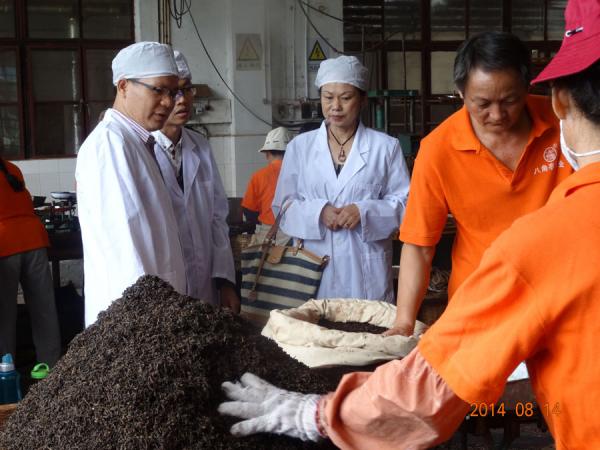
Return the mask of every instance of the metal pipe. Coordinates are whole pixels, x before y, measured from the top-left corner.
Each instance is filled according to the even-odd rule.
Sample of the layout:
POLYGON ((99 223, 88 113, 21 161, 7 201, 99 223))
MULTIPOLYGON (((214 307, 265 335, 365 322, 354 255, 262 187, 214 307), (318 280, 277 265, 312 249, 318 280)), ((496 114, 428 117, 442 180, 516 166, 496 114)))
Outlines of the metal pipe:
POLYGON ((366 64, 366 60, 365 43, 365 26, 361 24, 361 48, 362 60, 363 64, 366 64))
POLYGON ((163 5, 163 1, 159 0, 157 6, 158 4, 157 16, 158 14, 158 41, 161 42, 163 41, 163 34, 162 36, 163 31, 162 16, 163 5))
MULTIPOLYGON (((308 17, 305 16, 304 42, 304 60, 305 64, 304 65, 305 71, 304 75, 305 81, 305 99, 309 99, 309 88, 308 73, 309 75, 308 64, 309 32, 309 28, 308 17)), ((307 15, 310 14, 310 7, 307 10, 307 15)), ((307 5, 310 6, 310 2, 311 1, 307 0, 307 5)))
POLYGON ((407 69, 406 65, 407 63, 406 53, 405 42, 406 35, 404 31, 402 33, 402 45, 403 65, 403 89, 407 91, 407 69))
MULTIPOLYGON (((171 25, 170 4, 170 0, 165 0, 164 15, 165 31, 165 43, 171 45, 171 25)), ((191 9, 191 4, 190 7, 191 9)))
POLYGON ((171 44, 170 21, 169 0, 159 0, 159 8, 158 27, 159 41, 167 44, 171 44))
POLYGON ((295 50, 296 28, 296 7, 294 2, 292 8, 293 9, 292 20, 292 58, 293 56, 292 65, 292 73, 293 93, 292 98, 296 98, 296 57, 295 50))
POLYGON ((265 4, 263 4, 263 17, 265 17, 265 29, 263 43, 264 65, 264 93, 263 104, 270 104, 270 89, 271 71, 270 44, 270 16, 265 9, 265 4))

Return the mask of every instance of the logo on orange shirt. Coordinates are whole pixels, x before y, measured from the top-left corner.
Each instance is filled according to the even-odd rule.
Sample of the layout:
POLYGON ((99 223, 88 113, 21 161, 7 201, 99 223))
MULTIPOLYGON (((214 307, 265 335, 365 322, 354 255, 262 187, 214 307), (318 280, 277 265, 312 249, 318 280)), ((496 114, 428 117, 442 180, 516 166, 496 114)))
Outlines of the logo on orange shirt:
POLYGON ((546 148, 543 153, 543 159, 549 164, 543 164, 539 166, 534 168, 533 174, 536 175, 543 173, 548 173, 554 171, 555 168, 564 168, 564 162, 559 160, 556 164, 555 162, 558 158, 558 144, 556 143, 551 146, 546 148))
POLYGON ((549 147, 544 150, 543 156, 545 161, 549 163, 551 163, 555 161, 558 155, 557 149, 557 145, 556 143, 552 145, 554 146, 549 147))

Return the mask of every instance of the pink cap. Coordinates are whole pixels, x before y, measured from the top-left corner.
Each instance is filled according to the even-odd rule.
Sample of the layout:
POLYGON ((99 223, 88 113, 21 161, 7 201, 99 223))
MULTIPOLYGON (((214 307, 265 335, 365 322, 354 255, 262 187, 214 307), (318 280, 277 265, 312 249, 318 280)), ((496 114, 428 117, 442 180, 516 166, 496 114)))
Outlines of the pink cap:
POLYGON ((534 84, 578 73, 588 68, 600 58, 600 0, 569 0, 565 12, 565 35, 559 51, 545 68, 532 82, 534 84))

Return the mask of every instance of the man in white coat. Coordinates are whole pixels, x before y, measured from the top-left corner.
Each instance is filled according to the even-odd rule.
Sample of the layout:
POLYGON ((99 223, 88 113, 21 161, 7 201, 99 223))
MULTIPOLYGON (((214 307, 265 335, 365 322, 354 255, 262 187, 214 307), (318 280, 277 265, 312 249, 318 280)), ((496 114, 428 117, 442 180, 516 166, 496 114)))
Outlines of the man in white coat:
POLYGON ((174 109, 161 130, 152 133, 156 140, 154 151, 173 204, 181 241, 187 277, 186 294, 212 304, 227 307, 236 312, 240 310, 240 301, 235 289, 235 271, 226 218, 228 214, 228 203, 224 188, 208 141, 198 133, 184 127, 191 116, 195 89, 191 83, 192 76, 187 62, 183 54, 175 50, 175 59, 179 72, 179 90, 174 109))
POLYGON ((143 274, 157 275, 171 284, 177 291, 184 293, 186 289, 185 269, 175 216, 169 195, 153 153, 153 138, 150 132, 161 128, 172 111, 178 91, 178 73, 171 46, 150 42, 140 42, 121 50, 112 61, 113 81, 117 91, 113 108, 107 110, 102 120, 84 142, 78 153, 76 171, 78 210, 83 242, 85 287, 85 321, 87 327, 95 322, 99 313, 104 310, 143 274))
POLYGON ((319 89, 325 120, 319 129, 299 135, 288 144, 272 207, 274 214, 278 214, 282 207, 287 206, 280 227, 287 235, 304 240, 305 248, 320 256, 329 255, 331 259, 323 274, 317 298, 348 297, 394 302, 392 272, 392 244, 390 236, 399 226, 404 213, 409 185, 409 176, 398 140, 385 134, 366 127, 360 121, 360 109, 365 106, 368 75, 367 69, 354 57, 341 56, 321 63, 315 82, 319 89))

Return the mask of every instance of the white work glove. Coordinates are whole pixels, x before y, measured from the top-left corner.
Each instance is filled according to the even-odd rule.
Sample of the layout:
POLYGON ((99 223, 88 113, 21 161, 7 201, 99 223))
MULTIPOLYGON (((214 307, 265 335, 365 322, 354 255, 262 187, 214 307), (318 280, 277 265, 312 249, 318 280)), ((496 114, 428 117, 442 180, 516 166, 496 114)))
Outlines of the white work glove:
POLYGON ((283 434, 306 441, 317 441, 321 438, 316 421, 317 408, 320 396, 313 394, 306 395, 281 389, 250 373, 245 373, 238 382, 223 382, 222 388, 228 398, 233 401, 225 402, 219 405, 218 410, 220 414, 238 417, 246 419, 233 425, 230 431, 234 436, 245 436, 261 432, 268 433, 283 434))

